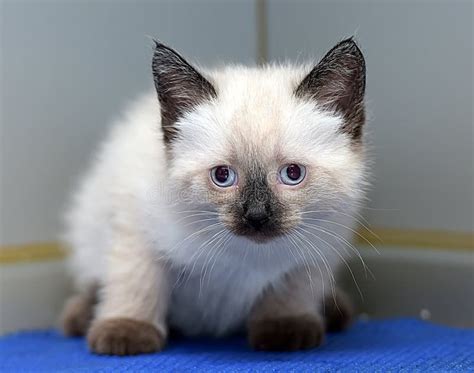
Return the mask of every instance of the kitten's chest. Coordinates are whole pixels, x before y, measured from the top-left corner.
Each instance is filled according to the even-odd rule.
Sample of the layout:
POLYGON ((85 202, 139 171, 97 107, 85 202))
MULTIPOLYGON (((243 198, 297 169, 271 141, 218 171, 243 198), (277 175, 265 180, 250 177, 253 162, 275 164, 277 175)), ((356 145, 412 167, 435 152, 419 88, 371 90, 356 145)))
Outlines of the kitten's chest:
POLYGON ((268 273, 264 271, 255 271, 250 267, 222 262, 216 264, 213 269, 195 266, 194 271, 189 270, 183 273, 182 268, 170 269, 170 278, 172 290, 169 318, 170 325, 188 335, 206 334, 211 335, 219 335, 237 331, 244 326, 245 321, 256 299, 273 278, 279 275, 275 273, 268 273))

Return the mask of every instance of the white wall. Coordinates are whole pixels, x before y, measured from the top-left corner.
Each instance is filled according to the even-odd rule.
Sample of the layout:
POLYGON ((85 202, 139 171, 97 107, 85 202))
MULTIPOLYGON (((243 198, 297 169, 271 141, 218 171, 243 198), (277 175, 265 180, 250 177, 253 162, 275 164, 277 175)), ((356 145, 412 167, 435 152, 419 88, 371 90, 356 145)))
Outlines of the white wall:
POLYGON ((355 34, 366 56, 367 64, 368 104, 372 119, 368 129, 373 140, 373 152, 376 161, 374 170, 375 182, 369 205, 377 210, 367 210, 366 214, 373 225, 388 227, 473 231, 473 192, 473 1, 285 1, 269 0, 269 55, 271 59, 304 59, 309 56, 321 57, 330 47, 343 38, 355 34))
POLYGON ((256 53, 256 22, 254 1, 115 1, 0 1, 1 49, 1 145, 0 244, 9 244, 50 240, 55 240, 59 229, 59 217, 67 196, 79 172, 83 171, 91 154, 110 121, 126 103, 142 91, 152 87, 150 64, 153 46, 147 35, 159 38, 189 56, 202 63, 226 61, 254 62, 256 53))

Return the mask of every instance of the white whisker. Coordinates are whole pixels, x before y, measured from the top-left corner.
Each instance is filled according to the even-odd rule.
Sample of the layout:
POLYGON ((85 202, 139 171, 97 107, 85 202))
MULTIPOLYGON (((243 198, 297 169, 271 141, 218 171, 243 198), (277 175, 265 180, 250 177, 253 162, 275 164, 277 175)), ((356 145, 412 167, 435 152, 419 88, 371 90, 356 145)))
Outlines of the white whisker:
POLYGON ((318 221, 336 225, 344 228, 352 232, 361 238, 366 242, 375 250, 377 254, 381 254, 380 253, 378 250, 372 243, 359 233, 353 229, 343 224, 328 220, 316 218, 305 218, 308 220, 318 221))
MULTIPOLYGON (((302 225, 308 228, 317 230, 318 231, 326 234, 337 239, 337 240, 341 241, 347 245, 356 255, 360 261, 364 269, 365 275, 367 279, 367 271, 375 280, 375 277, 373 273, 366 264, 363 258, 357 248, 342 236, 334 232, 329 231, 318 225, 313 224, 309 224, 303 221, 302 225)), ((320 238, 319 236, 315 235, 315 237, 320 238)))
POLYGON ((364 299, 362 292, 354 274, 349 264, 345 258, 340 254, 336 248, 332 246, 329 242, 309 231, 308 231, 303 228, 299 228, 308 234, 312 235, 323 242, 336 253, 346 266, 348 269, 354 282, 362 300, 364 299))

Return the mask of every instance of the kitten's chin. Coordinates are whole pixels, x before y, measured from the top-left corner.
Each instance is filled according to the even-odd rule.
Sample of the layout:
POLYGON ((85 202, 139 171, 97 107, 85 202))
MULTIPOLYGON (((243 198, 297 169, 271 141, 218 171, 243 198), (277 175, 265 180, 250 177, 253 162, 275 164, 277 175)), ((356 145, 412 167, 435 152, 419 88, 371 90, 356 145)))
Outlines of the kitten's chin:
POLYGON ((254 243, 259 244, 264 244, 268 243, 274 239, 279 236, 273 235, 275 236, 271 236, 259 234, 255 234, 251 235, 241 235, 239 236, 244 237, 254 243))

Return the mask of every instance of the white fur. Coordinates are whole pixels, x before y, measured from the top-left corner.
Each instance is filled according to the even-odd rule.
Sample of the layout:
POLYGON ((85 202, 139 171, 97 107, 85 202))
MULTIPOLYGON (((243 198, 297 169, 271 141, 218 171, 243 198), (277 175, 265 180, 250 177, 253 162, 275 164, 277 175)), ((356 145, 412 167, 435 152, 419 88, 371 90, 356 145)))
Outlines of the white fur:
MULTIPOLYGON (((114 126, 77 193, 68 216, 67 241, 72 249, 71 262, 73 273, 79 288, 97 282, 104 284, 97 318, 132 317, 152 322, 162 330, 166 330, 165 319, 188 334, 205 333, 219 335, 240 328, 263 289, 272 284, 277 287, 284 274, 295 270, 305 281, 311 279, 312 296, 318 300, 332 288, 328 270, 332 271, 341 260, 340 255, 315 238, 311 242, 322 251, 327 263, 297 240, 299 250, 284 236, 261 245, 223 230, 209 228, 209 222, 198 223, 198 219, 207 218, 214 224, 213 206, 204 196, 199 209, 211 212, 187 220, 185 211, 196 208, 182 201, 183 190, 205 196, 208 189, 208 170, 216 165, 235 162, 251 153, 261 158, 268 166, 276 171, 283 160, 307 164, 311 179, 311 193, 300 190, 309 200, 305 210, 318 210, 319 203, 330 199, 331 209, 342 209, 346 215, 324 212, 307 215, 337 223, 314 222, 321 227, 349 239, 351 231, 341 226, 353 227, 351 216, 361 196, 365 172, 362 152, 353 150, 348 136, 340 132, 341 118, 319 110, 314 103, 296 99, 291 92, 309 70, 305 68, 271 67, 260 69, 231 67, 207 74, 218 92, 217 99, 204 104, 179 121, 180 137, 173 146, 171 154, 167 155, 160 126, 160 109, 155 92, 141 97, 114 126)), ((322 238, 336 248, 341 248, 341 241, 327 235, 322 238)), ((344 256, 351 250, 346 247, 340 254, 344 256)))

